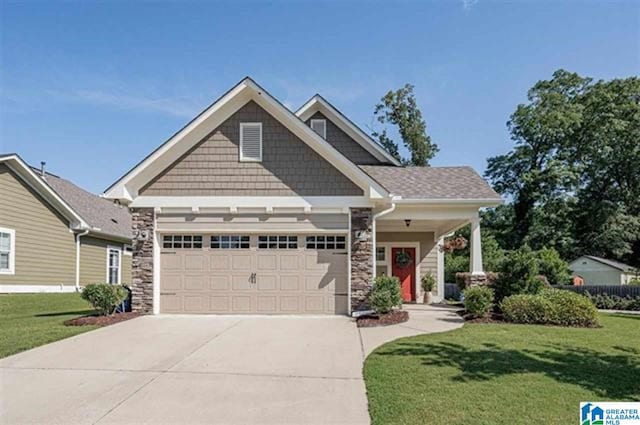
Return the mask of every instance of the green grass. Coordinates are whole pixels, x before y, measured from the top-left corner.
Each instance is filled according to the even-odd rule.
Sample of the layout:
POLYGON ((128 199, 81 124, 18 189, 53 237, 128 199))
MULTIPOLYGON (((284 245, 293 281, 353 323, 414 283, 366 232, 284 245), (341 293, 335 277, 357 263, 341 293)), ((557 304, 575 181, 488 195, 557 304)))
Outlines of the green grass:
POLYGON ((602 315, 603 328, 591 329, 565 328, 528 325, 469 324, 455 331, 400 339, 378 348, 365 362, 364 372, 369 402, 369 409, 373 424, 500 424, 539 423, 564 425, 579 422, 579 402, 584 401, 640 401, 640 316, 602 315))
POLYGON ((72 318, 92 313, 92 309, 88 303, 80 298, 80 294, 74 293, 64 294, 14 294, 0 295, 0 358, 5 357, 35 347, 95 329, 95 326, 65 326, 63 322, 72 318))

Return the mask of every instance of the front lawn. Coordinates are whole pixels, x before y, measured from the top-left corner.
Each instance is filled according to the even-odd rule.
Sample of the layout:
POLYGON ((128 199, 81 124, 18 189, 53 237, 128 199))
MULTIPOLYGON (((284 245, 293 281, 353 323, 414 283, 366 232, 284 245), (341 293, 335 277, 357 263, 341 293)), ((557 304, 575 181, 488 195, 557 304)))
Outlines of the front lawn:
POLYGON ((565 425, 578 422, 580 401, 640 401, 640 316, 602 315, 603 328, 591 329, 565 328, 528 325, 490 324, 467 324, 457 331, 399 339, 375 350, 365 362, 364 373, 373 424, 499 424, 538 423, 565 425))
POLYGON ((63 321, 94 312, 89 304, 76 293, 66 293, 64 294, 12 294, 0 295, 0 358, 61 339, 85 332, 97 328, 94 326, 64 326, 63 321))

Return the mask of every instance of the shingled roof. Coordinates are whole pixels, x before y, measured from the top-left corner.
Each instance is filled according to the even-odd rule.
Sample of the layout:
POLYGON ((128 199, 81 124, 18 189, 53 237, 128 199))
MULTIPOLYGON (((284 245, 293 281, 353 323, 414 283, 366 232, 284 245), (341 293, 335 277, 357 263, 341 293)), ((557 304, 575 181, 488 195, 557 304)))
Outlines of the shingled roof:
MULTIPOLYGON (((45 177, 42 179, 79 215, 97 232, 122 238, 132 238, 130 213, 126 207, 118 206, 111 201, 100 197, 85 190, 79 187, 67 180, 52 174, 45 172, 45 177)), ((41 177, 39 170, 33 170, 41 177)))
POLYGON ((363 165, 359 167, 369 175, 392 194, 407 199, 444 200, 492 200, 501 201, 500 195, 493 190, 482 177, 475 172, 472 168, 467 166, 455 167, 418 167, 414 166, 404 167, 363 165))

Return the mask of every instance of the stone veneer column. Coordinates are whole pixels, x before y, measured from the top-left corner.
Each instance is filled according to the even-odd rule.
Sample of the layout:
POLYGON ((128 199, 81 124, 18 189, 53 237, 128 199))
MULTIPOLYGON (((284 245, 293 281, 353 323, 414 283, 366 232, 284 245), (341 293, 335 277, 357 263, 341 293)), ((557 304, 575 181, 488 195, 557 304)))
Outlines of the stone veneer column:
POLYGON ((151 208, 133 208, 131 214, 133 235, 132 250, 132 310, 136 312, 147 313, 153 313, 153 266, 154 224, 154 210, 151 208))
POLYGON ((351 302, 351 306, 352 312, 369 309, 367 298, 373 285, 373 252, 372 229, 372 208, 351 208, 351 302))

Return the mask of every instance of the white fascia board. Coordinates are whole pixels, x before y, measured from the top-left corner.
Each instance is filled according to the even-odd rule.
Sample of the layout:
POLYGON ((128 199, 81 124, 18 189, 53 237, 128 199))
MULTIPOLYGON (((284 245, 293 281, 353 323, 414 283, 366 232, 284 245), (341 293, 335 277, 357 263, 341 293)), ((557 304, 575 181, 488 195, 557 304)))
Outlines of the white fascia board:
POLYGON ((214 197, 206 196, 139 196, 133 200, 129 206, 133 208, 167 208, 182 209, 190 212, 193 207, 198 207, 201 213, 208 209, 249 209, 253 208, 264 210, 268 208, 278 211, 288 208, 303 209, 309 208, 313 211, 315 209, 341 209, 351 207, 373 207, 371 201, 366 197, 299 197, 295 196, 273 197, 249 197, 227 196, 214 197))
POLYGON ((478 208, 475 206, 429 206, 422 207, 419 205, 404 206, 398 205, 396 209, 390 213, 378 219, 382 221, 391 220, 403 220, 407 219, 418 220, 466 220, 470 219, 478 214, 478 208))
POLYGON ((66 218, 70 220, 70 227, 73 229, 89 229, 90 226, 47 184, 17 155, 13 155, 0 158, 0 163, 4 163, 27 184, 40 195, 61 214, 66 218))
POLYGON ((477 206, 478 208, 485 207, 491 207, 500 205, 504 202, 500 199, 490 198, 469 198, 453 199, 449 198, 435 199, 417 199, 413 198, 405 199, 401 197, 393 197, 392 202, 397 204, 418 205, 440 205, 445 206, 450 205, 454 206, 469 205, 477 206))
POLYGON ((257 95, 253 100, 270 113, 275 118, 309 146, 332 164, 336 168, 346 176, 350 178, 364 190, 376 196, 385 197, 389 195, 388 191, 351 161, 348 159, 307 125, 292 112, 252 81, 248 81, 257 95))
POLYGON ((137 198, 139 189, 165 169, 250 100, 253 100, 313 149, 326 159, 343 174, 351 179, 369 194, 386 197, 389 193, 372 178, 361 170, 323 139, 288 109, 250 79, 246 78, 166 142, 123 177, 105 191, 104 197, 128 202, 137 198))
POLYGON ((397 166, 401 165, 399 161, 388 153, 384 148, 379 145, 344 115, 319 95, 315 95, 295 113, 303 122, 310 118, 317 110, 322 113, 344 132, 379 160, 384 161, 388 161, 397 166))
POLYGON ((219 125, 250 99, 247 88, 249 79, 245 79, 238 84, 148 156, 104 192, 103 197, 111 199, 117 199, 129 201, 136 197, 140 188, 172 163, 194 145, 208 134, 211 130, 219 125))

